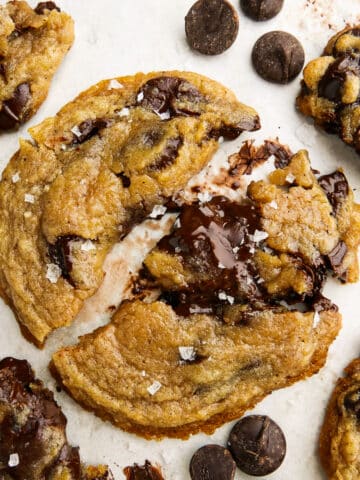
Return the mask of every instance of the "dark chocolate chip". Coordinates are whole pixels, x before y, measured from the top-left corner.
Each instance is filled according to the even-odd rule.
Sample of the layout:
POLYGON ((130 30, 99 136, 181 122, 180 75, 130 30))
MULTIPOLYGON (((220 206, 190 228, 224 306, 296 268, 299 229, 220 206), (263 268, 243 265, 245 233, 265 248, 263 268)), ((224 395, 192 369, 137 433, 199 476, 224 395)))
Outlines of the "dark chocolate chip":
POLYGON ((284 168, 289 165, 291 159, 293 154, 287 145, 283 145, 276 141, 265 140, 265 147, 269 155, 272 155, 276 158, 274 164, 276 168, 280 168, 280 169, 284 168))
POLYGON ((183 79, 176 77, 168 77, 164 76, 152 79, 145 83, 138 92, 137 100, 137 104, 143 107, 151 110, 158 114, 168 113, 169 118, 177 116, 197 116, 201 113, 199 103, 206 101, 200 93, 192 84, 183 79))
POLYGON ((337 276, 340 276, 344 273, 344 269, 342 267, 342 263, 345 256, 348 250, 346 244, 342 241, 341 240, 327 256, 327 259, 331 268, 337 276))
POLYGON ((259 38, 253 47, 252 56, 253 65, 258 74, 266 80, 277 83, 286 84, 292 81, 300 72, 304 64, 305 57, 303 48, 299 41, 292 35, 286 32, 278 31, 273 31, 266 34, 259 38))
POLYGON ((360 420, 360 389, 357 389, 357 390, 350 392, 345 396, 344 401, 344 405, 347 411, 356 415, 357 419, 360 420))
POLYGON ((165 147, 162 153, 158 156, 154 162, 149 165, 148 170, 152 172, 157 172, 162 170, 172 165, 178 156, 179 150, 183 144, 183 140, 180 136, 175 138, 170 138, 167 142, 165 147))
POLYGON ((7 100, 3 101, 2 107, 0 111, 0 129, 6 130, 15 128, 21 123, 26 120, 25 115, 25 109, 31 97, 30 87, 28 83, 23 83, 18 85, 14 91, 13 96, 7 100))
POLYGON ((192 480, 233 480, 235 475, 236 465, 228 449, 218 445, 206 445, 195 452, 190 463, 190 475, 192 480))
POLYGON ((152 466, 150 462, 146 459, 145 465, 141 466, 135 464, 132 466, 126 467, 123 471, 126 477, 126 480, 164 480, 159 469, 152 466))
POLYGON ((82 238, 74 235, 69 235, 67 236, 62 236, 57 238, 55 244, 49 244, 48 251, 49 251, 49 255, 52 261, 59 266, 62 272, 62 276, 71 283, 71 275, 72 265, 70 247, 70 242, 72 241, 81 239, 82 238))
POLYGON ((284 0, 240 0, 241 7, 245 14, 254 20, 259 21, 264 21, 270 19, 274 17, 279 13, 283 6, 284 0))
MULTIPOLYGON (((0 74, 3 78, 5 82, 7 82, 6 69, 6 67, 4 63, 0 63, 0 74)), ((0 62, 1 62, 5 59, 3 58, 4 57, 0 58, 0 62)))
POLYGON ((331 64, 330 64, 318 85, 319 96, 323 97, 333 102, 340 103, 342 99, 343 90, 343 86, 346 80, 347 76, 353 74, 359 77, 360 73, 360 65, 358 56, 350 55, 346 55, 339 58, 331 64))
POLYGON ((338 311, 338 307, 329 299, 325 297, 320 293, 314 297, 312 303, 314 310, 319 313, 323 311, 332 311, 336 312, 338 311))
MULTIPOLYGON (((236 139, 243 131, 244 130, 240 128, 235 126, 227 125, 220 126, 222 127, 212 129, 209 134, 209 138, 213 138, 217 140, 221 137, 222 137, 226 140, 230 141, 236 139)), ((255 129, 256 128, 251 128, 251 130, 255 129)))
POLYGON ((45 13, 47 11, 57 10, 59 12, 61 11, 59 7, 53 2, 51 1, 47 1, 49 2, 40 2, 34 9, 36 13, 40 15, 45 13))
POLYGON ((111 123, 111 121, 106 119, 90 119, 82 122, 78 127, 79 133, 77 134, 73 133, 74 137, 72 143, 74 145, 83 143, 88 140, 95 135, 102 129, 108 127, 111 123))
POLYGON ((131 181, 129 177, 127 176, 122 172, 122 173, 117 174, 117 178, 118 176, 121 180, 124 188, 129 188, 131 184, 131 181))
POLYGON ((335 214, 337 214, 343 203, 346 199, 348 195, 349 191, 349 186, 347 180, 345 176, 342 172, 338 170, 330 174, 322 176, 318 179, 318 183, 325 193, 332 207, 335 214))
POLYGON ((188 42, 191 48, 203 54, 210 55, 214 55, 221 54, 231 46, 237 37, 239 26, 238 16, 232 5, 225 0, 198 0, 190 9, 185 18, 185 29, 188 42))
POLYGON ((250 475, 260 476, 267 475, 279 468, 285 456, 286 450, 286 441, 283 432, 277 424, 267 416, 253 415, 242 418, 231 430, 228 442, 228 446, 235 460, 237 465, 241 470, 250 475))

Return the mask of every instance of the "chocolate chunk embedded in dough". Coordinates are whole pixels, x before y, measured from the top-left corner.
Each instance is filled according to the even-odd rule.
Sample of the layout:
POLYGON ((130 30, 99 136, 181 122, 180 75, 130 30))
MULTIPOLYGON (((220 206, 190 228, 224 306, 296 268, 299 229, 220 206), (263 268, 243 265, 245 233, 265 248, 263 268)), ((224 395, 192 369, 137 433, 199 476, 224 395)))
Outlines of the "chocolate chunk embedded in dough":
POLYGON ((286 450, 286 441, 283 433, 279 426, 267 416, 253 415, 243 418, 234 425, 229 437, 228 446, 239 468, 246 473, 250 475, 260 476, 267 475, 279 468, 285 456, 286 450))
POLYGON ((299 41, 292 35, 286 32, 277 31, 267 33, 258 39, 253 48, 252 55, 252 59, 253 65, 257 73, 264 79, 275 83, 286 84, 292 81, 300 72, 304 64, 305 57, 303 48, 299 41))
POLYGON ((231 46, 237 37, 239 25, 238 15, 230 3, 224 0, 198 0, 191 8, 185 18, 185 29, 188 42, 192 49, 196 50, 202 54, 213 55, 221 54, 231 46))

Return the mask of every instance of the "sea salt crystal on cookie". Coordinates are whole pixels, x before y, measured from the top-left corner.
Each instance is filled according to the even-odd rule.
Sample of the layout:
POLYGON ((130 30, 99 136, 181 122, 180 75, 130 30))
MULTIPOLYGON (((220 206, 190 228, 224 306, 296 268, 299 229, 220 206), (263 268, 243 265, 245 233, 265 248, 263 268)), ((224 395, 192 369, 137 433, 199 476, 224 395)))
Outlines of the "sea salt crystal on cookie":
POLYGON ((77 125, 75 126, 71 129, 71 131, 76 137, 80 137, 82 134, 78 126, 77 125))
POLYGON ((159 216, 164 215, 167 209, 168 208, 162 205, 155 205, 152 211, 149 216, 151 218, 156 218, 159 216))
POLYGON ((81 250, 86 252, 89 251, 94 250, 97 248, 91 240, 87 240, 80 246, 81 250))
POLYGON ((155 395, 159 390, 162 386, 162 384, 160 382, 156 381, 154 381, 147 389, 150 395, 155 395))
POLYGON ((130 112, 130 109, 126 107, 124 107, 124 108, 117 112, 117 116, 122 117, 129 116, 130 112))
POLYGON ((13 175, 12 176, 12 183, 14 183, 14 184, 18 182, 20 179, 20 177, 19 172, 17 172, 13 175))
POLYGON ((47 270, 46 277, 50 282, 55 284, 61 276, 62 273, 60 267, 57 265, 53 263, 49 263, 51 264, 47 264, 47 270))
POLYGON ((225 292, 219 292, 218 297, 221 300, 227 301, 232 305, 234 302, 234 297, 231 296, 226 294, 225 292))
POLYGON ((159 116, 161 120, 166 120, 170 119, 171 115, 171 114, 169 110, 166 111, 162 113, 158 113, 158 117, 159 116))
POLYGON ((197 196, 198 200, 202 203, 205 203, 211 201, 213 197, 212 196, 209 192, 199 192, 197 196))
POLYGON ((316 328, 318 325, 320 321, 320 316, 318 312, 316 310, 314 313, 313 324, 313 328, 316 328))
POLYGON ((9 457, 8 466, 12 468, 18 466, 20 462, 19 457, 20 456, 16 453, 11 453, 9 457))
POLYGON ((288 183, 292 184, 295 180, 296 178, 293 174, 289 173, 286 177, 285 179, 288 183))
POLYGON ((123 85, 115 79, 111 79, 109 82, 108 87, 109 90, 114 89, 124 88, 123 87, 123 85))
POLYGON ((24 197, 25 202, 33 204, 35 203, 35 197, 31 194, 25 194, 24 197))
POLYGON ((137 95, 137 101, 140 102, 144 99, 144 94, 145 93, 141 92, 137 95))
POLYGON ((185 361, 194 361, 196 357, 196 351, 194 347, 190 346, 181 346, 179 347, 178 347, 181 359, 185 361))
POLYGON ((277 210, 278 209, 278 205, 276 201, 274 200, 273 200, 267 204, 272 208, 277 210))
POLYGON ((269 236, 267 232, 258 230, 256 229, 254 233, 254 235, 249 235, 250 239, 254 242, 257 243, 263 240, 264 240, 269 236))

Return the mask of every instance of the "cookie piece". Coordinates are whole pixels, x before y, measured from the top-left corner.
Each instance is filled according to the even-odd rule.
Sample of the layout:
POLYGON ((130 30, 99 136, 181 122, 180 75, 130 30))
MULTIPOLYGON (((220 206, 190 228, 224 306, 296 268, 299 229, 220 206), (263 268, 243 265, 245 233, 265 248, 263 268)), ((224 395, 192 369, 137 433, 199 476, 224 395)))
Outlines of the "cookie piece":
POLYGON ((231 455, 230 451, 219 445, 213 445, 206 445, 197 450, 193 456, 190 463, 190 475, 192 480, 233 480, 235 475, 236 465, 231 455))
POLYGON ((274 17, 279 13, 283 6, 284 0, 240 0, 240 4, 243 11, 246 15, 254 20, 259 21, 265 21, 270 19, 274 17))
POLYGON ((235 460, 238 467, 247 474, 257 476, 264 476, 273 472, 279 468, 283 461, 286 453, 286 442, 285 437, 281 429, 273 420, 266 416, 256 415, 251 415, 243 418, 235 424, 230 433, 228 442, 228 446, 235 460))
POLYGON ((355 359, 349 364, 345 370, 345 376, 338 380, 329 402, 324 421, 320 435, 319 446, 319 451, 321 462, 330 480, 357 480, 360 476, 360 372, 360 359, 355 359))
POLYGON ((79 454, 79 449, 69 445, 65 432, 67 420, 55 401, 52 393, 43 386, 42 382, 36 379, 28 361, 11 358, 6 358, 0 361, 0 477, 7 479, 16 479, 38 480, 45 477, 55 480, 113 480, 112 474, 107 466, 86 467, 81 464, 79 454))
POLYGON ((62 109, 54 118, 50 118, 30 130, 34 141, 20 140, 20 148, 3 173, 0 189, 0 229, 2 241, 0 247, 0 284, 3 296, 12 306, 20 322, 37 344, 41 344, 53 329, 70 324, 85 300, 97 290, 103 278, 102 264, 110 248, 128 233, 131 227, 145 219, 156 205, 163 205, 184 187, 190 178, 204 167, 218 147, 217 138, 234 139, 244 130, 259 129, 259 118, 254 110, 239 103, 231 92, 219 84, 199 75, 185 72, 161 72, 146 75, 142 74, 104 81, 92 87, 62 109))
POLYGON ((331 38, 328 43, 322 56, 309 62, 306 66, 303 73, 304 77, 301 90, 296 101, 297 108, 305 115, 313 117, 315 124, 321 126, 327 133, 335 133, 347 144, 353 147, 358 154, 360 153, 360 108, 359 104, 360 90, 360 26, 346 28, 331 38))
POLYGON ((216 427, 229 420, 240 416, 271 391, 283 387, 318 371, 325 362, 327 350, 340 328, 340 316, 335 306, 321 295, 328 265, 327 258, 342 241, 348 246, 341 259, 338 273, 346 279, 357 280, 356 250, 360 240, 360 213, 349 188, 336 214, 331 203, 312 170, 306 152, 301 151, 270 174, 269 180, 249 184, 248 198, 237 204, 221 197, 183 207, 171 233, 163 239, 144 261, 148 271, 162 290, 161 301, 150 303, 136 301, 124 303, 108 325, 81 339, 78 345, 61 349, 53 356, 53 366, 64 386, 77 401, 123 429, 148 437, 174 436, 184 438, 198 431, 212 432, 216 427), (304 312, 286 304, 303 302, 304 312), (114 382, 113 378, 121 378, 121 382, 114 382))
POLYGON ((116 426, 147 438, 161 438, 165 436, 183 438, 200 431, 211 433, 219 426, 230 420, 237 418, 275 389, 282 388, 317 372, 324 364, 328 348, 338 333, 340 326, 340 314, 330 310, 319 313, 319 323, 314 327, 314 312, 304 313, 277 308, 253 312, 245 318, 242 314, 240 305, 230 306, 233 323, 229 324, 210 314, 192 314, 186 317, 177 315, 169 305, 159 301, 149 304, 134 300, 123 304, 108 325, 81 338, 78 345, 62 349, 53 355, 53 369, 60 378, 64 387, 76 401, 116 426), (191 348, 195 356, 194 360, 183 361, 183 347, 191 348))
POLYGON ((14 129, 31 118, 37 111, 45 99, 53 76, 74 41, 74 27, 72 18, 67 14, 63 12, 52 2, 42 2, 33 10, 26 2, 15 0, 0 7, 0 130, 14 129))
POLYGON ((191 48, 205 55, 217 55, 222 53, 231 46, 237 37, 239 26, 239 22, 237 13, 231 4, 226 0, 198 0, 190 9, 185 18, 185 29, 188 42, 191 48))
POLYGON ((286 84, 292 81, 300 72, 304 64, 305 54, 302 46, 296 37, 286 32, 278 31, 273 31, 265 34, 257 40, 252 51, 252 63, 257 73, 265 80, 276 83, 286 84))

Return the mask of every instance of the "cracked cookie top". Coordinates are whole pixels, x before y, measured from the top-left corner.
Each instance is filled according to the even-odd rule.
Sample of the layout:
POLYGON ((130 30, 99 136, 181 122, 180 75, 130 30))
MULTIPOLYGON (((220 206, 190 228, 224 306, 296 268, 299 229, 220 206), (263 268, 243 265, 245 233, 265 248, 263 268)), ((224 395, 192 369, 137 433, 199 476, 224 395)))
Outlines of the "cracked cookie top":
POLYGON ((360 25, 346 28, 330 39, 322 56, 308 63, 303 72, 304 77, 301 91, 297 99, 297 106, 301 112, 314 118, 316 123, 330 133, 337 133, 343 141, 355 148, 356 152, 360 154, 360 107, 359 103, 360 95, 360 25))
POLYGON ((217 149, 217 138, 234 139, 244 130, 259 129, 259 120, 255 111, 238 102, 231 92, 219 84, 199 75, 185 72, 161 72, 103 81, 92 87, 66 106, 54 117, 48 119, 30 130, 32 141, 21 140, 19 149, 3 173, 0 189, 0 229, 2 240, 0 247, 0 284, 3 296, 12 306, 21 324, 38 344, 42 344, 49 333, 54 329, 71 323, 86 298, 96 291, 104 276, 102 265, 105 257, 111 247, 151 213, 154 207, 164 205, 185 186, 189 179, 203 168, 217 149))
POLYGON ((0 130, 6 130, 16 128, 34 115, 47 96, 51 81, 53 76, 73 42, 74 38, 73 21, 70 16, 63 12, 52 2, 41 2, 34 10, 24 1, 15 0, 0 7, 0 130))

